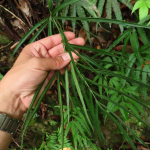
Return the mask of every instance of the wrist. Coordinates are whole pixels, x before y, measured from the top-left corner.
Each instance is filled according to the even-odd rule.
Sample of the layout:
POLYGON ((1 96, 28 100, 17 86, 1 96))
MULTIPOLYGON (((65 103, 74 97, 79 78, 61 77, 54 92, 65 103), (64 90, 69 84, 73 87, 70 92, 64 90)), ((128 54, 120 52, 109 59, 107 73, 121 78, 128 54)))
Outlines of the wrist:
POLYGON ((7 89, 2 89, 0 86, 0 113, 4 113, 8 115, 8 116, 13 118, 16 119, 20 120, 23 116, 25 112, 24 110, 25 110, 24 106, 22 104, 21 106, 21 101, 19 97, 19 95, 14 94, 14 93, 7 89))

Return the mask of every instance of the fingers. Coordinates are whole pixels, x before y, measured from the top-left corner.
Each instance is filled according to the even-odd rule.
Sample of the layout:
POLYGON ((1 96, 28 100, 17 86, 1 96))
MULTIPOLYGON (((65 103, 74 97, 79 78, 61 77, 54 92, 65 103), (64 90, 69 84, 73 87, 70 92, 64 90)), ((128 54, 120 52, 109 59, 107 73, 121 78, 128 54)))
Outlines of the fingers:
POLYGON ((36 42, 34 42, 34 43, 27 46, 26 46, 16 61, 14 65, 19 64, 22 62, 26 61, 31 58, 34 57, 39 57, 48 58, 50 57, 48 52, 46 48, 40 43, 36 42))
MULTIPOLYGON (((59 70, 63 68, 68 65, 71 60, 69 53, 63 53, 63 54, 56 57, 50 58, 33 58, 31 64, 32 62, 32 64, 35 69, 47 71, 50 70, 59 70)), ((73 59, 78 59, 78 56, 74 53, 72 52, 73 59)))
MULTIPOLYGON (((60 34, 55 34, 57 35, 53 35, 45 38, 38 41, 36 41, 40 43, 44 46, 46 46, 44 47, 48 50, 56 46, 61 43, 61 41, 62 39, 60 34)), ((66 36, 68 40, 74 39, 75 38, 75 34, 72 32, 64 32, 64 33, 66 36)))
MULTIPOLYGON (((18 58, 15 64, 23 62, 33 57, 42 57, 44 58, 55 57, 63 53, 64 52, 63 45, 62 43, 61 45, 61 38, 60 34, 56 34, 58 35, 54 35, 41 40, 28 45, 29 46, 26 46, 18 58), (47 49, 52 49, 48 51, 47 50, 47 49)), ((84 45, 85 43, 84 39, 80 38, 73 39, 75 38, 75 36, 73 32, 65 32, 65 34, 67 38, 69 41, 69 43, 79 45, 84 45)))
MULTIPOLYGON (((55 57, 63 53, 64 53, 64 51, 63 44, 60 44, 54 47, 50 50, 48 52, 51 57, 55 57)), ((79 45, 83 46, 85 43, 85 42, 83 38, 75 38, 77 39, 73 39, 68 42, 71 44, 79 45)))

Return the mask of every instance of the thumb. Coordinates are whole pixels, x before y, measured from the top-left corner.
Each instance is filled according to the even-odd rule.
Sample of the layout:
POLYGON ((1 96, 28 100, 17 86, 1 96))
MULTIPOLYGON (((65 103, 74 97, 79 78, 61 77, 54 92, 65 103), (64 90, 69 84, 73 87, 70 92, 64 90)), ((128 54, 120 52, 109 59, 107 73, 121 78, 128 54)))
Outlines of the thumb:
MULTIPOLYGON (((36 61, 35 66, 36 68, 42 70, 47 70, 45 71, 52 70, 58 70, 63 68, 69 64, 71 60, 69 53, 63 53, 63 54, 56 57, 46 58, 35 58, 35 63, 36 61)), ((72 53, 72 55, 74 59, 78 59, 78 56, 74 53, 72 53)))

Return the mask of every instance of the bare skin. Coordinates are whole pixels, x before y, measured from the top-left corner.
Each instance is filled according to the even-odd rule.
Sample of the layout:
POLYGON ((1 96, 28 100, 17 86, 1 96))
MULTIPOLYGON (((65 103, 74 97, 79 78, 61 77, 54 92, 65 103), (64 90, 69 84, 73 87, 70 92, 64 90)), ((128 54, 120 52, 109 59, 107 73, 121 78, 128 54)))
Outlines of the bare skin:
MULTIPOLYGON (((21 119, 26 111, 27 111, 29 107, 36 90, 39 84, 44 80, 47 75, 47 71, 51 71, 50 72, 42 88, 43 90, 47 84, 52 77, 55 73, 56 70, 60 70, 62 74, 63 72, 64 74, 64 67, 68 65, 71 61, 70 57, 68 53, 64 53, 63 45, 61 43, 61 37, 58 33, 58 35, 54 35, 43 39, 26 46, 22 51, 12 68, 4 77, 0 82, 0 113, 5 113, 9 116, 16 119, 21 119)), ((8 133, 1 131, 0 132, 0 150, 7 150, 7 149, 12 138, 12 135, 8 133)), ((75 38, 75 37, 74 33, 70 32, 65 32, 65 34, 70 44, 83 45, 86 44, 82 38, 75 38)), ((72 52, 74 60, 78 59, 77 55, 73 54, 72 52)))

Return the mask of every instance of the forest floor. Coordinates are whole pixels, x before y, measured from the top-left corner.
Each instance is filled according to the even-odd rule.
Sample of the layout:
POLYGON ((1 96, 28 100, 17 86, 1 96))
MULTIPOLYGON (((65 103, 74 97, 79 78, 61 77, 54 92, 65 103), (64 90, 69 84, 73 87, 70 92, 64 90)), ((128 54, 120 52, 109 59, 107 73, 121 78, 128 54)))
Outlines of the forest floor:
MULTIPOLYGON (((5 75, 8 70, 12 67, 15 61, 23 47, 27 44, 31 37, 30 36, 11 60, 10 56, 23 35, 34 25, 41 20, 48 16, 49 16, 49 11, 46 3, 41 2, 38 0, 18 0, 20 1, 14 0, 0 0, 0 74, 5 75)), ((28 148, 25 149, 32 149, 33 146, 39 147, 44 140, 46 131, 51 134, 53 130, 58 128, 60 124, 60 119, 59 110, 54 106, 58 105, 57 91, 57 87, 54 83, 54 86, 47 92, 46 96, 40 106, 37 113, 31 123, 28 129, 24 139, 24 146, 28 148)), ((118 25, 112 25, 111 30, 113 34, 111 34, 102 28, 98 26, 97 33, 96 32, 96 23, 91 24, 92 33, 96 34, 100 39, 91 36, 92 46, 98 49, 104 48, 108 48, 109 46, 121 33, 118 25)), ((132 149, 129 144, 124 141, 120 132, 117 128, 115 124, 110 120, 108 120, 108 124, 101 127, 109 147, 113 148, 115 150, 124 149, 128 149, 126 150, 132 149)), ((150 145, 150 132, 145 128, 140 126, 136 120, 133 118, 127 123, 131 126, 137 131, 139 131, 139 134, 146 144, 150 145)), ((123 14, 123 18, 130 22, 134 22, 134 15, 131 15, 131 11, 124 5, 120 5, 123 14)), ((16 150, 20 148, 20 143, 18 140, 21 128, 21 124, 9 148, 11 150, 16 150)), ((88 45, 88 39, 85 30, 79 26, 76 26, 76 37, 83 37, 88 45)), ((65 31, 73 31, 70 21, 65 21, 65 31)), ((137 142, 135 144, 138 150, 149 150, 137 142)), ((47 33, 47 29, 44 29, 38 38, 39 39, 46 37, 47 33)), ((121 51, 123 47, 123 43, 120 43, 114 50, 121 51)), ((133 51, 132 47, 128 44, 126 51, 132 53, 133 51)), ((97 145, 103 144, 100 141, 96 141, 97 145)), ((92 77, 87 72, 87 76, 92 77)), ((105 12, 103 17, 106 17, 105 12)))

